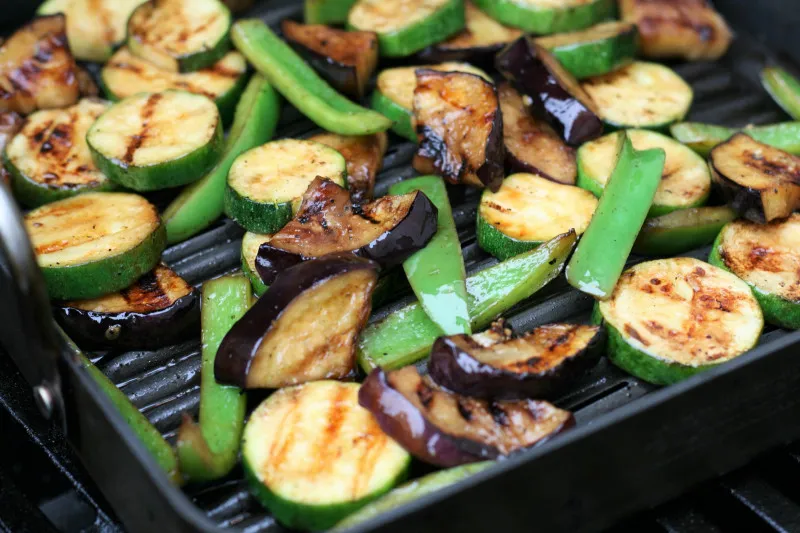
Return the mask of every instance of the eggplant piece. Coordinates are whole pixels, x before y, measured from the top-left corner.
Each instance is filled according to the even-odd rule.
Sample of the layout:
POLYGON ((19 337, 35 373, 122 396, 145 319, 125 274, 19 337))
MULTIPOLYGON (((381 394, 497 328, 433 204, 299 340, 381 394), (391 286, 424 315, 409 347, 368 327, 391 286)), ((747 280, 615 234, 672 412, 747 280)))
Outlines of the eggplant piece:
POLYGON ((66 30, 65 17, 60 14, 48 16, 38 17, 9 37, 0 48, 0 112, 13 111, 25 115, 39 109, 64 107, 74 104, 80 98, 80 90, 77 65, 68 45, 66 30))
POLYGON ((603 134, 603 123, 591 97, 586 93, 575 78, 561 66, 549 51, 534 42, 533 38, 522 36, 497 55, 496 67, 520 92, 529 96, 532 100, 533 108, 544 116, 567 144, 575 146, 594 139, 603 134))
POLYGON ((575 149, 565 144, 556 132, 545 122, 536 118, 529 112, 522 96, 508 83, 503 83, 497 88, 503 117, 503 132, 506 155, 506 166, 511 173, 533 173, 557 182, 570 185, 575 185, 577 174, 576 153, 575 149))
POLYGON ((6 145, 17 132, 22 128, 24 121, 22 117, 17 112, 0 112, 0 183, 10 184, 10 175, 2 163, 2 156, 6 145))
POLYGON ((85 348, 114 350, 125 349, 144 349, 155 348, 174 343, 188 334, 190 329, 198 325, 200 314, 199 298, 196 290, 167 266, 162 264, 140 278, 129 288, 90 300, 69 301, 56 303, 53 310, 55 318, 73 340, 85 348))
POLYGON ((504 175, 503 119, 496 89, 491 83, 477 75, 461 72, 443 72, 427 69, 417 69, 416 73, 417 85, 414 92, 413 110, 419 142, 419 146, 413 161, 413 168, 423 174, 437 174, 454 184, 466 184, 498 191, 504 175))
POLYGON ((566 324, 552 324, 539 327, 522 336, 515 337, 502 321, 495 322, 488 332, 475 335, 456 335, 439 337, 432 347, 429 363, 429 373, 436 383, 459 394, 490 399, 550 398, 563 390, 566 385, 596 365, 601 355, 604 337, 602 328, 598 326, 566 324))
POLYGON ((386 268, 401 264, 408 257, 425 246, 437 231, 438 210, 423 193, 417 191, 403 195, 389 195, 362 206, 353 206, 346 190, 329 180, 318 177, 309 185, 297 215, 268 241, 260 246, 256 259, 256 270, 265 284, 270 285, 275 281, 279 273, 299 263, 331 254, 345 252, 376 261, 381 267, 386 268))
POLYGON ((337 150, 345 158, 347 166, 347 182, 352 202, 359 204, 372 200, 376 176, 381 169, 384 156, 388 146, 388 137, 385 131, 370 135, 358 136, 346 136, 333 133, 324 133, 312 136, 309 140, 319 142, 337 150))
POLYGON ((387 372, 379 368, 372 371, 363 383, 359 393, 359 403, 374 414, 383 431, 418 459, 437 466, 448 467, 489 459, 494 459, 541 443, 556 434, 574 425, 574 417, 570 412, 559 409, 544 401, 529 400, 507 401, 490 401, 463 396, 441 389, 427 376, 421 376, 413 365, 398 370, 387 372))
POLYGON ((763 223, 787 217, 800 207, 800 158, 788 153, 757 141, 743 133, 738 133, 725 142, 718 145, 711 151, 710 160, 713 178, 720 187, 727 201, 733 209, 743 217, 754 222, 763 223))
POLYGON ((378 263, 346 254, 337 254, 301 263, 279 274, 266 292, 232 328, 221 342, 215 361, 214 372, 217 381, 245 389, 260 388, 276 388, 324 379, 346 379, 355 376, 355 350, 358 337, 370 315, 372 294, 377 282, 378 263))
POLYGON ((284 37, 300 56, 335 89, 348 96, 359 99, 364 96, 367 83, 377 67, 379 51, 377 33, 362 31, 345 31, 323 25, 309 24, 302 24, 289 20, 283 20, 281 27, 284 37))

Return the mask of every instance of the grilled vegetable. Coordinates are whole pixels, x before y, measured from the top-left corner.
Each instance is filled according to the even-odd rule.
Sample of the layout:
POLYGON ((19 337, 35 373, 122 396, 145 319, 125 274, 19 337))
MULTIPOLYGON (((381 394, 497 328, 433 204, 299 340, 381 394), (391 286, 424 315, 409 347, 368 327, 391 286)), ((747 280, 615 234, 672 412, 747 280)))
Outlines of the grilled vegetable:
POLYGON ((231 23, 231 14, 227 7, 218 0, 149 0, 136 8, 127 21, 127 45, 132 53, 150 62, 161 69, 173 72, 189 72, 209 67, 221 59, 230 48, 229 31, 231 23))
POLYGON ((398 265, 415 252, 425 247, 436 231, 437 209, 424 194, 413 193, 397 196, 385 196, 371 203, 355 207, 351 203, 347 191, 332 181, 317 177, 309 186, 296 217, 272 236, 268 242, 260 247, 255 263, 257 271, 264 283, 271 284, 279 273, 298 263, 332 254, 346 252, 375 261, 384 268, 398 265))
POLYGON ((309 140, 284 139, 273 141, 245 152, 236 158, 231 166, 224 198, 225 213, 250 232, 274 233, 292 219, 292 213, 298 211, 304 192, 317 176, 326 177, 341 186, 345 186, 346 164, 341 154, 328 146, 309 140))
POLYGON ((581 86, 593 101, 600 116, 612 128, 636 128, 663 129, 675 122, 682 120, 688 112, 693 98, 692 89, 684 80, 668 67, 654 63, 642 62, 637 61, 608 74, 594 77, 582 81, 581 86))
POLYGON ((112 54, 115 47, 125 40, 127 20, 133 11, 144 0, 47 0, 38 8, 37 13, 43 15, 64 14, 66 18, 66 31, 70 48, 76 59, 97 62, 105 62, 112 54))
POLYGON ((387 492, 406 477, 410 458, 405 450, 383 433, 370 413, 358 405, 359 384, 322 381, 280 390, 269 397, 253 412, 245 429, 242 447, 245 474, 256 497, 284 525, 293 529, 314 530, 328 529, 346 516, 387 492))
POLYGON ((779 67, 769 67, 762 70, 760 75, 762 84, 765 89, 782 109, 795 120, 800 120, 800 81, 783 69, 779 67))
POLYGON ((757 141, 766 144, 795 155, 800 155, 800 122, 788 122, 762 126, 746 126, 740 130, 719 126, 690 122, 682 122, 670 126, 670 133, 675 139, 689 147, 703 157, 707 157, 715 146, 729 139, 735 134, 740 132, 748 135, 757 141))
POLYGON ((107 108, 106 102, 90 99, 83 99, 78 103, 65 109, 37 111, 28 117, 23 128, 8 144, 5 150, 5 165, 10 174, 15 197, 24 205, 34 207, 89 191, 111 190, 115 186, 94 165, 85 139, 88 129, 107 108))
POLYGON ((670 138, 655 132, 644 130, 630 130, 610 134, 582 146, 577 152, 578 168, 578 176, 577 185, 600 197, 614 169, 615 155, 620 136, 627 134, 635 150, 643 150, 655 148, 663 149, 666 155, 660 183, 649 212, 649 216, 658 216, 680 209, 703 206, 706 202, 711 190, 711 176, 706 162, 690 149, 670 138))
POLYGON ((615 12, 615 2, 608 0, 563 0, 554 2, 550 0, 473 0, 478 7, 495 19, 510 26, 521 28, 527 32, 537 34, 550 34, 582 29, 612 17, 615 12))
POLYGON ((173 271, 163 264, 141 277, 125 289, 92 299, 60 302, 54 306, 54 316, 71 337, 85 347, 96 350, 144 349, 161 347, 181 339, 199 321, 199 307, 196 291, 173 271))
MULTIPOLYGON (((24 121, 18 113, 14 112, 0 112, 0 154, 4 153, 5 147, 16 134, 24 126, 24 121)), ((9 185, 11 177, 8 173, 3 165, 0 165, 0 184, 9 185)))
POLYGON ((290 103, 321 127, 329 131, 344 135, 365 135, 387 130, 392 124, 391 120, 378 113, 364 108, 350 101, 337 92, 313 71, 293 49, 278 37, 261 20, 249 19, 239 21, 234 25, 231 33, 234 44, 246 57, 290 103))
POLYGON ((215 375, 218 382, 246 388, 275 388, 323 379, 344 379, 354 375, 356 341, 370 314, 370 299, 376 283, 378 265, 371 261, 347 255, 333 255, 299 264, 279 274, 268 290, 222 340, 215 363, 215 375))
POLYGON ((181 473, 189 482, 206 481, 220 478, 228 473, 236 464, 244 423, 246 397, 239 388, 217 384, 214 375, 214 364, 217 351, 224 336, 237 320, 242 317, 251 305, 251 289, 248 280, 239 274, 211 280, 203 284, 202 323, 202 350, 199 425, 186 413, 178 432, 176 445, 181 473))
POLYGON ((84 67, 78 66, 76 76, 78 80, 79 90, 81 97, 99 97, 100 93, 100 90, 94 79, 93 75, 84 67))
POLYGON ((724 225, 736 218, 736 213, 727 206, 720 207, 706 207, 682 209, 657 217, 648 219, 643 226, 633 246, 633 252, 644 255, 676 255, 712 243, 724 225))
POLYGON ((506 166, 513 171, 538 174, 554 181, 570 185, 575 183, 576 172, 575 150, 564 143, 556 132, 545 122, 533 116, 528 110, 522 96, 508 83, 503 83, 497 88, 503 117, 503 133, 506 152, 506 166))
POLYGON ((597 308, 608 330, 608 356, 614 364, 644 381, 661 385, 671 384, 735 358, 754 347, 758 340, 763 326, 762 313, 748 286, 729 272, 695 259, 682 257, 641 263, 629 269, 623 274, 610 299, 598 302, 597 308))
POLYGON ((725 21, 714 9, 707 0, 620 0, 619 5, 621 18, 638 26, 640 37, 640 45, 643 56, 657 58, 682 58, 690 60, 715 60, 725 54, 732 40, 732 34, 725 21))
POLYGON ((763 225, 741 220, 729 223, 720 233, 712 249, 709 262, 730 271, 752 287, 754 296, 759 303, 767 322, 786 329, 800 329, 800 234, 800 214, 796 213, 784 220, 763 225))
POLYGON ((600 136, 603 131, 603 125, 595 110, 593 101, 583 90, 575 78, 565 70, 551 54, 529 37, 523 36, 503 50, 497 57, 496 63, 498 70, 522 92, 532 99, 534 109, 542 114, 565 141, 571 145, 577 145, 600 136))
POLYGON ((602 23, 584 30, 537 38, 536 42, 550 51, 566 70, 579 79, 609 73, 633 61, 637 50, 637 28, 633 23, 615 21, 602 23))
POLYGON ((499 259, 504 260, 537 247, 542 243, 574 228, 578 236, 582 235, 589 225, 598 203, 592 194, 576 187, 553 182, 533 174, 514 174, 505 179, 498 192, 485 191, 482 196, 477 215, 477 241, 482 248, 499 259))
POLYGON ((237 52, 231 51, 210 67, 190 73, 178 73, 162 70, 149 62, 132 54, 127 48, 123 47, 115 53, 103 67, 100 76, 105 93, 112 100, 116 101, 143 92, 154 93, 172 89, 178 89, 205 96, 216 103, 224 122, 228 124, 232 121, 235 108, 247 81, 247 65, 243 56, 237 52))
POLYGON ((271 235, 268 235, 246 232, 242 240, 241 254, 242 270, 250 282, 254 294, 259 297, 267 290, 268 286, 263 282, 256 269, 256 259, 260 246, 270 240, 271 235))
POLYGON ((710 164, 714 179, 721 188, 729 204, 742 216, 755 222, 763 223, 786 217, 800 207, 800 158, 758 142, 745 134, 739 133, 713 149, 710 156, 710 164))
POLYGON ((167 230, 168 242, 173 243, 181 241, 203 230, 223 213, 223 201, 228 173, 235 159, 244 152, 269 140, 272 136, 278 121, 280 103, 278 94, 261 75, 255 75, 251 79, 237 106, 234 122, 228 134, 221 158, 216 165, 202 178, 182 191, 167 208, 163 214, 167 230))
POLYGON ((381 169, 384 155, 388 146, 388 137, 385 132, 364 136, 344 136, 332 133, 325 133, 314 135, 308 139, 331 147, 338 151, 346 159, 347 173, 347 185, 353 202, 360 204, 371 200, 377 174, 381 169))
MULTIPOLYGON (((483 329, 504 312, 529 297, 558 276, 576 241, 576 234, 572 231, 555 238, 536 249, 469 276, 466 282, 472 330, 483 329)), ((441 331, 427 315, 421 305, 415 302, 392 313, 383 319, 368 326, 359 339, 358 350, 359 365, 367 372, 379 367, 389 370, 411 364, 425 357, 441 331)))
POLYGON ((566 277, 569 284, 586 293, 601 299, 610 297, 649 210, 661 179, 665 161, 664 150, 657 148, 640 151, 634 149, 628 134, 617 135, 615 166, 610 179, 603 192, 591 221, 566 270, 566 277))
POLYGON ((404 0, 400 3, 382 0, 357 0, 348 14, 347 23, 348 28, 363 31, 375 32, 378 37, 381 56, 401 57, 410 55, 457 33, 465 28, 464 0, 404 0))
MULTIPOLYGON (((378 76, 376 89, 371 98, 371 106, 376 110, 393 121, 392 131, 403 137, 415 142, 417 141, 417 136, 413 122, 413 106, 414 90, 417 84, 415 71, 421 67, 400 67, 383 70, 378 76)), ((488 81, 492 81, 490 77, 483 71, 465 63, 443 63, 439 65, 427 66, 423 68, 446 72, 466 72, 481 76, 488 81)))
POLYGON ((442 72, 420 68, 416 71, 417 83, 414 93, 413 109, 419 140, 419 147, 412 163, 415 170, 424 174, 439 174, 452 184, 465 184, 497 190, 504 176, 503 122, 497 93, 493 85, 477 75, 460 72, 442 72))
POLYGON ((15 112, 26 115, 38 109, 48 109, 68 106, 74 104, 79 98, 78 68, 67 43, 65 20, 64 16, 59 14, 37 18, 18 30, 0 45, 0 112, 15 112))
POLYGON ((470 318, 467 305, 468 301, 465 282, 466 275, 461 247, 444 181, 436 176, 424 176, 403 181, 394 185, 390 189, 391 194, 407 194, 419 190, 436 206, 438 229, 431 240, 424 248, 405 260, 403 264, 406 275, 420 303, 428 316, 446 334, 471 333, 470 318))
POLYGON ((136 191, 148 191, 179 186, 196 181, 215 165, 223 149, 222 125, 217 107, 207 97, 182 91, 170 90, 159 93, 141 93, 114 104, 96 120, 87 133, 86 140, 97 168, 113 182, 136 191))
POLYGON ((299 55, 305 59, 323 79, 335 89, 358 100, 364 95, 365 88, 377 65, 378 59, 378 41, 375 33, 355 31, 348 32, 321 25, 303 25, 287 19, 281 25, 283 36, 299 55))
POLYGON ((253 4, 255 0, 221 0, 234 14, 239 13, 245 11, 250 8, 253 4))
POLYGON ((352 6, 357 0, 304 0, 304 21, 308 24, 339 24, 347 21, 347 16, 352 6))
POLYGON ((426 376, 421 376, 414 366, 389 372, 376 368, 366 379, 359 392, 359 403, 373 413, 383 431, 400 444, 415 457, 430 464, 447 467, 500 457, 533 446, 574 425, 574 418, 570 412, 559 409, 544 401, 525 400, 517 401, 489 401, 463 396, 440 389, 426 376))
POLYGON ((124 193, 89 193, 54 202, 30 211, 25 217, 26 227, 51 298, 64 300, 97 298, 106 294, 124 289, 155 267, 165 246, 165 232, 156 208, 140 196, 124 193))

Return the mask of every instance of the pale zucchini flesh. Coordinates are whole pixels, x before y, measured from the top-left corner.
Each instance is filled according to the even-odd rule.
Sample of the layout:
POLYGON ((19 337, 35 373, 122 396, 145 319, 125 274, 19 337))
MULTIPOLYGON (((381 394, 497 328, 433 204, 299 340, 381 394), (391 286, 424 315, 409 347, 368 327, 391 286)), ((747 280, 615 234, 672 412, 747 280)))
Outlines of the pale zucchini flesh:
POLYGON ((447 4, 450 0, 401 0, 397 2, 387 2, 383 0, 360 0, 352 7, 348 17, 349 25, 364 31, 372 31, 378 33, 391 33, 399 31, 422 21, 433 14, 447 4))
POLYGON ((417 82, 415 71, 422 68, 444 72, 464 72, 480 76, 489 81, 493 80, 482 70, 467 63, 457 62, 447 62, 436 65, 426 66, 399 67, 383 70, 377 78, 377 89, 392 101, 410 112, 413 106, 413 97, 417 82))
POLYGON ((476 7, 471 1, 467 1, 465 5, 466 29, 454 37, 436 46, 446 50, 457 49, 487 47, 509 43, 523 34, 521 30, 502 25, 498 22, 476 7))

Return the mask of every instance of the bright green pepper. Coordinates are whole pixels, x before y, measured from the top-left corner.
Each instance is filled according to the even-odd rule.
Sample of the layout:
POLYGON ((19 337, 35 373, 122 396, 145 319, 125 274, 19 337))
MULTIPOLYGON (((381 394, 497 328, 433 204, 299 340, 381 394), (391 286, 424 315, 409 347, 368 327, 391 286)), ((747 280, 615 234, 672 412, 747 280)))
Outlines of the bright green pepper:
POLYGON ((280 99, 277 93, 263 76, 255 75, 250 81, 237 106, 233 125, 228 136, 222 158, 205 177, 187 187, 172 202, 162 215, 166 225, 168 243, 172 244, 186 239, 198 233, 207 227, 222 214, 224 192, 228 173, 235 159, 243 152, 268 141, 274 133, 278 121, 280 109, 280 99))
POLYGON ((304 5, 304 20, 306 24, 340 24, 346 22, 349 11, 356 0, 305 0, 304 5))
POLYGON ((425 248, 417 252, 405 261, 403 265, 408 279, 419 301, 432 321, 437 324, 445 335, 471 334, 470 317, 467 305, 466 275, 460 243, 444 181, 439 176, 424 176, 403 181, 390 187, 390 194, 399 195, 418 190, 424 193, 438 209, 438 227, 437 232, 425 248))
POLYGON ((677 140, 692 149, 700 155, 707 157, 715 146, 727 140, 736 133, 743 132, 758 141, 796 155, 800 155, 800 122, 790 122, 761 126, 747 126, 741 129, 736 129, 699 123, 683 122, 670 127, 671 135, 677 140))
POLYGON ((257 70, 263 74, 281 94, 299 110, 322 128, 332 132, 344 135, 365 135, 387 130, 392 126, 392 121, 377 112, 365 108, 349 100, 337 92, 326 82, 287 44, 271 31, 265 23, 257 19, 244 19, 234 24, 231 30, 232 40, 239 50, 257 70))
POLYGON ((780 67, 767 67, 761 71, 761 78, 762 84, 766 90, 780 107, 795 120, 800 120, 800 81, 780 67))
POLYGON ((727 206, 718 207, 702 207, 677 210, 662 216, 648 219, 643 226, 633 246, 633 252, 643 255, 650 255, 673 256, 713 242, 725 224, 737 218, 736 212, 727 206))
POLYGON ((251 288, 248 280, 242 273, 207 281, 202 288, 202 354, 199 426, 189 416, 185 416, 177 436, 177 449, 181 472, 188 481, 209 481, 226 475, 236 463, 244 422, 246 398, 241 389, 216 383, 214 372, 214 362, 219 345, 229 330, 251 306, 251 288))
POLYGON ((609 298, 623 270, 636 238, 646 218, 661 179, 666 154, 662 148, 639 151, 634 149, 627 133, 619 136, 616 166, 604 190, 592 219, 566 269, 567 280, 573 287, 601 299, 609 298))
MULTIPOLYGON (((469 276, 466 282, 472 330, 483 329, 504 312, 544 287, 560 273, 577 239, 575 232, 571 231, 551 240, 530 251, 469 276)), ((406 366, 426 357, 433 343, 442 333, 438 326, 429 318, 420 304, 416 302, 396 311, 363 331, 359 340, 358 353, 359 364, 367 373, 378 366, 390 370, 406 366)))

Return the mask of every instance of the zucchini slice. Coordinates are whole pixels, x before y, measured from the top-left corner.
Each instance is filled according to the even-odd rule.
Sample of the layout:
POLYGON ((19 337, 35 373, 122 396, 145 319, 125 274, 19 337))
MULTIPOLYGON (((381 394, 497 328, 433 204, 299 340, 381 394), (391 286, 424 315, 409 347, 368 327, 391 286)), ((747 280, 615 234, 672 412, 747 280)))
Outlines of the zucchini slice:
POLYGON ((681 209, 661 216, 648 219, 643 226, 633 246, 633 252, 643 255, 660 256, 674 256, 694 249, 712 243, 724 226, 737 217, 736 212, 727 206, 718 206, 681 209))
POLYGON ((157 265, 166 242, 166 232, 155 207, 139 195, 125 193, 94 192, 54 202, 30 211, 25 217, 25 223, 51 298, 65 300, 96 298, 128 287, 157 265))
POLYGON ((199 298, 195 289, 165 265, 160 264, 152 271, 139 278, 134 284, 120 291, 92 299, 61 302, 54 307, 54 316, 73 340, 88 348, 114 350, 155 348, 176 342, 192 327, 198 326, 200 315, 199 298))
POLYGON ((402 57, 410 55, 457 33, 465 28, 464 0, 401 0, 401 2, 388 2, 384 0, 358 0, 348 14, 347 25, 349 29, 372 32, 377 34, 380 47, 380 55, 390 57, 402 57))
POLYGON ((672 137, 691 148, 703 157, 707 157, 713 148, 729 139, 737 133, 745 133, 757 141, 785 151, 791 154, 800 156, 800 122, 786 122, 760 126, 749 125, 739 130, 722 126, 691 122, 682 122, 670 126, 670 133, 672 137))
POLYGON ((477 219, 477 239, 481 248, 499 259, 504 260, 537 247, 538 245, 572 229, 580 236, 587 229, 599 201, 589 192, 574 186, 556 183, 536 175, 519 173, 506 178, 497 192, 485 191, 480 202, 477 219))
POLYGON ((326 177, 338 185, 346 186, 346 163, 344 157, 337 151, 320 143, 308 140, 284 139, 270 142, 247 151, 236 158, 229 172, 224 201, 225 213, 248 231, 265 234, 274 233, 288 223, 300 207, 303 195, 317 176, 326 177))
POLYGON ((596 25, 585 30, 537 38, 536 42, 549 50, 559 61, 565 69, 578 79, 609 73, 633 61, 637 50, 637 25, 627 22, 614 21, 596 25))
POLYGON ((737 220, 726 225, 720 233, 712 249, 709 262, 732 272, 753 288, 754 295, 760 304, 766 321, 777 326, 788 329, 800 329, 800 214, 795 213, 787 219, 764 225, 742 220, 737 220))
MULTIPOLYGON (((10 141, 24 125, 24 120, 17 112, 0 112, 0 155, 4 152, 6 146, 10 141)), ((10 185, 11 177, 3 164, 0 164, 0 184, 10 185)))
POLYGON ((148 191, 179 186, 198 180, 217 162, 224 146, 219 111, 212 101, 204 96, 176 90, 138 94, 116 103, 100 116, 90 129, 86 139, 96 166, 111 180, 125 187, 138 191, 148 191))
MULTIPOLYGON (((706 162, 691 149, 670 138, 655 132, 646 130, 628 130, 627 133, 635 150, 658 148, 665 150, 666 158, 661 180, 648 216, 660 216, 679 209, 698 207, 705 204, 711 191, 711 176, 706 162)), ((619 136, 624 132, 615 132, 584 145, 577 151, 578 171, 577 185, 600 197, 614 168, 617 143, 619 136)))
POLYGON ((65 109, 37 111, 28 117, 23 128, 9 143, 5 150, 5 165, 11 176, 14 195, 23 205, 34 207, 89 191, 102 191, 114 188, 114 184, 99 171, 93 162, 85 139, 87 131, 94 122, 108 107, 107 103, 93 99, 83 99, 78 103, 65 109))
POLYGON ((588 78, 582 82, 583 89, 592 98, 601 117, 609 126, 616 128, 634 128, 663 129, 675 122, 683 120, 690 108, 693 98, 693 90, 681 77, 668 67, 654 63, 636 61, 609 74, 588 78))
POLYGON ((308 24, 338 24, 345 23, 349 12, 356 0, 304 0, 304 21, 308 24))
POLYGON ((595 304, 608 330, 608 356, 614 364, 633 375, 650 383, 661 385, 671 384, 735 358, 753 348, 758 341, 763 327, 762 312, 748 285, 729 272, 692 258, 681 257, 640 263, 624 272, 610 299, 595 304))
POLYGON ((346 136, 333 133, 324 133, 311 136, 309 140, 315 141, 335 149, 345 158, 347 167, 347 183, 353 203, 362 203, 371 201, 377 173, 381 170, 384 156, 388 147, 388 136, 384 131, 375 134, 362 136, 346 136))
POLYGON ((127 47, 123 47, 114 54, 103 67, 100 76, 104 91, 110 100, 117 101, 139 93, 156 93, 171 89, 183 90, 208 97, 216 103, 225 124, 229 124, 232 120, 236 105, 243 91, 247 81, 247 63, 243 56, 235 51, 231 51, 210 67, 188 73, 176 73, 162 70, 151 63, 132 54, 127 47))
POLYGON ((712 150, 709 162, 715 182, 720 186, 729 204, 743 217, 758 223, 763 223, 786 217, 800 207, 800 158, 778 149, 756 141, 746 134, 738 133, 712 150))
POLYGON ((284 20, 281 26, 284 37, 296 52, 302 57, 335 89, 346 95, 358 99, 363 97, 366 86, 378 63, 378 37, 374 32, 345 31, 322 25, 303 25, 290 20, 284 20))
POLYGON ((244 431, 242 446, 242 457, 245 474, 256 497, 283 525, 295 529, 318 531, 330 528, 346 516, 387 492, 406 477, 410 461, 410 455, 382 431, 371 414, 358 405, 359 384, 320 381, 280 390, 261 403, 251 415, 244 431))
POLYGON ((260 297, 266 291, 268 287, 262 280, 256 269, 256 259, 260 246, 265 243, 269 242, 271 235, 246 232, 242 240, 241 254, 242 270, 250 282, 255 295, 260 297))
POLYGON ((150 62, 163 70, 174 72, 187 72, 209 67, 222 58, 230 48, 229 32, 231 24, 231 15, 229 10, 220 0, 149 0, 136 8, 127 21, 127 45, 132 53, 150 62))
POLYGON ((549 34, 565 32, 582 29, 600 22, 613 16, 616 9, 614 0, 473 0, 478 7, 495 19, 504 24, 522 29, 529 33, 538 34, 549 34))
POLYGON ((37 13, 43 15, 62 13, 66 18, 66 31, 70 48, 76 59, 102 63, 112 55, 114 48, 125 40, 127 21, 134 9, 145 0, 47 0, 38 8, 37 13))

